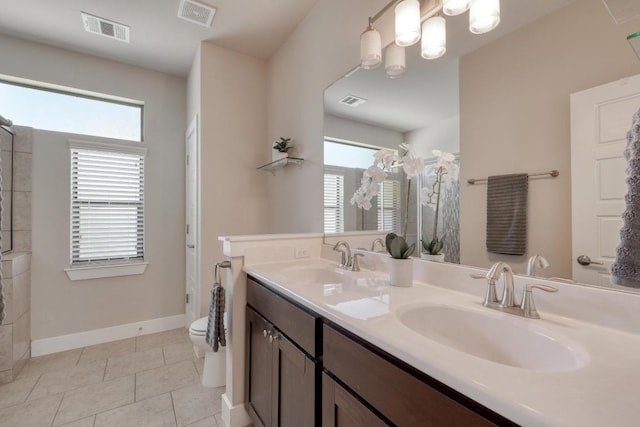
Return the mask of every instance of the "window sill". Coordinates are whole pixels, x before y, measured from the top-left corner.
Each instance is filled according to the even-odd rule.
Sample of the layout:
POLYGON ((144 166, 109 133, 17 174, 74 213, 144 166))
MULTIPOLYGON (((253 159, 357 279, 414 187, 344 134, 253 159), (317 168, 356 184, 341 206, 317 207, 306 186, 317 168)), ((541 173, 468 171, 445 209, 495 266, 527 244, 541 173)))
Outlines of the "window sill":
POLYGON ((138 263, 103 265, 98 265, 83 267, 73 267, 64 270, 71 281, 124 276, 143 274, 145 271, 148 264, 147 262, 138 262, 138 263))

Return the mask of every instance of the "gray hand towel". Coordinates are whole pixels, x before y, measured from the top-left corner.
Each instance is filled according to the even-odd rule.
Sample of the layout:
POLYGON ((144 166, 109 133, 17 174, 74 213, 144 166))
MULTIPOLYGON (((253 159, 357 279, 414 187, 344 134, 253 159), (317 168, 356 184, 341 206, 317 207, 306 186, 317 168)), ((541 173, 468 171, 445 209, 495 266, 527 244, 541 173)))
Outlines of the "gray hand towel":
POLYGON ((616 261, 611 265, 612 283, 629 287, 640 288, 640 159, 640 110, 634 114, 631 128, 626 136, 627 144, 624 155, 628 163, 626 171, 628 191, 625 197, 626 208, 623 214, 623 226, 620 232, 621 240, 616 252, 616 261))
POLYGON ((219 346, 226 346, 225 330, 224 325, 225 291, 223 287, 219 283, 215 283, 211 290, 211 295, 209 312, 206 336, 205 337, 206 343, 210 345, 214 352, 218 352, 219 346))
POLYGON ((486 244, 487 250, 492 253, 514 255, 522 255, 526 254, 527 232, 528 179, 528 174, 513 174, 509 175, 491 176, 488 179, 487 194, 487 211, 486 244))

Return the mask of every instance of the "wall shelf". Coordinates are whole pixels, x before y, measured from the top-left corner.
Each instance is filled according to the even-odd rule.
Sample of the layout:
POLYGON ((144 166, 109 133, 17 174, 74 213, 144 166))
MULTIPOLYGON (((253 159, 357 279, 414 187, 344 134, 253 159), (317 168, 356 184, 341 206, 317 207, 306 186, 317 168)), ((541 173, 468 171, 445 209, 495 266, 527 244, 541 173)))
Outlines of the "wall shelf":
POLYGON ((285 157, 261 166, 256 169, 261 170, 268 171, 275 175, 275 171, 284 167, 288 165, 293 164, 300 166, 304 162, 304 158, 290 157, 285 157))

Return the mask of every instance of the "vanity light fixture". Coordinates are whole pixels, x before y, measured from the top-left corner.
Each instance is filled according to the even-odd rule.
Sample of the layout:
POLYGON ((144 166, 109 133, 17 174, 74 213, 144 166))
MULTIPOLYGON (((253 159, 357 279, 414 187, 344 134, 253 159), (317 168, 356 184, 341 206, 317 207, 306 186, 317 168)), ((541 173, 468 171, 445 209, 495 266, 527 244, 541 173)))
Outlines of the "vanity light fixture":
POLYGON ((444 17, 436 15, 423 22, 422 30, 421 56, 425 59, 435 59, 441 57, 446 51, 446 21, 444 17))
POLYGON ((419 41, 421 36, 420 27, 421 22, 420 7, 420 2, 417 0, 401 0, 395 8, 395 44, 401 47, 411 46, 419 41))
POLYGON ((472 0, 469 13, 469 31, 475 34, 482 34, 493 30, 500 22, 500 0, 472 0))
POLYGON ((387 77, 393 79, 401 77, 404 74, 406 66, 405 48, 397 45, 396 43, 392 43, 386 48, 385 65, 385 70, 387 77))
POLYGON ((428 10, 421 14, 419 0, 392 0, 375 15, 369 18, 369 25, 361 36, 360 52, 361 68, 372 69, 380 65, 382 58, 381 35, 372 25, 393 6, 395 6, 395 43, 387 48, 385 69, 389 77, 396 78, 404 74, 404 50, 402 54, 402 66, 400 66, 400 54, 396 47, 404 47, 413 45, 422 38, 421 51, 421 56, 426 59, 435 59, 441 57, 446 51, 446 22, 444 17, 440 15, 441 10, 445 15, 457 15, 469 10, 469 28, 472 33, 477 34, 485 33, 495 28, 500 23, 500 0, 435 0, 435 4, 428 10))
POLYGON ((449 16, 455 16, 463 13, 467 11, 470 6, 471 0, 443 0, 443 13, 449 16))
POLYGON ((369 25, 365 31, 361 35, 360 44, 361 52, 360 56, 361 62, 361 67, 364 69, 376 69, 381 63, 381 38, 380 34, 373 25, 373 19, 369 17, 369 25))

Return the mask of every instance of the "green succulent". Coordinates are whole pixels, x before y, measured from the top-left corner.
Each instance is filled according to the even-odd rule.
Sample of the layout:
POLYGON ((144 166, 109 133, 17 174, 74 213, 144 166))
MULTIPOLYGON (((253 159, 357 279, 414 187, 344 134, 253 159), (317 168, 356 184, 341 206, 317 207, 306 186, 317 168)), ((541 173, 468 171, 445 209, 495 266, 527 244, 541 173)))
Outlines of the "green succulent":
POLYGON ((291 141, 291 138, 286 138, 280 137, 280 140, 276 141, 274 141, 274 144, 273 149, 274 149, 280 152, 286 152, 291 148, 289 145, 291 141))
POLYGON ((435 255, 439 254, 442 250, 444 245, 444 235, 441 239, 435 237, 429 242, 425 239, 421 239, 422 246, 424 250, 427 254, 435 255))
POLYGON ((410 257, 414 252, 415 248, 415 243, 408 245, 404 237, 397 235, 394 233, 388 233, 385 240, 387 250, 393 259, 406 259, 410 257))

